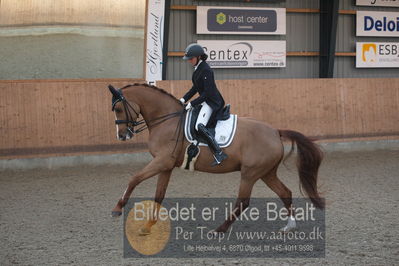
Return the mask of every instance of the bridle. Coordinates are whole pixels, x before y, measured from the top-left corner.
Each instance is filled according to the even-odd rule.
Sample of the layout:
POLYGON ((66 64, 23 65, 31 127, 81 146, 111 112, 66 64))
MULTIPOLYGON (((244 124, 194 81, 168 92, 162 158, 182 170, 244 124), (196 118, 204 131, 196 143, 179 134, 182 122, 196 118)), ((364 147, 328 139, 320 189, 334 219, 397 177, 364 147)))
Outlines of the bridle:
MULTIPOLYGON (((139 121, 136 121, 140 115, 140 111, 137 111, 126 99, 122 93, 122 89, 134 85, 128 85, 122 88, 117 90, 110 85, 108 87, 113 95, 112 104, 112 111, 114 111, 117 103, 120 102, 122 103, 126 116, 126 120, 120 120, 116 119, 115 122, 116 125, 125 124, 128 132, 133 136, 143 131, 149 127, 153 127, 162 123, 173 117, 180 115, 182 120, 185 111, 184 107, 183 110, 161 116, 146 122, 143 118, 139 121), (144 124, 146 124, 141 127, 135 130, 134 127, 144 124), (137 116, 134 118, 131 111, 137 116)), ((181 122, 179 120, 179 125, 181 122)))
POLYGON ((112 103, 112 111, 115 111, 115 107, 118 102, 122 102, 124 110, 126 115, 126 119, 124 120, 120 120, 116 119, 115 122, 116 125, 123 124, 125 124, 128 132, 133 135, 139 133, 147 128, 144 126, 136 130, 133 127, 141 125, 145 123, 144 119, 140 120, 141 121, 136 121, 138 118, 140 114, 126 99, 123 95, 121 90, 117 90, 117 91, 119 95, 114 95, 112 103), (132 115, 131 110, 133 111, 136 116, 135 120, 132 115))

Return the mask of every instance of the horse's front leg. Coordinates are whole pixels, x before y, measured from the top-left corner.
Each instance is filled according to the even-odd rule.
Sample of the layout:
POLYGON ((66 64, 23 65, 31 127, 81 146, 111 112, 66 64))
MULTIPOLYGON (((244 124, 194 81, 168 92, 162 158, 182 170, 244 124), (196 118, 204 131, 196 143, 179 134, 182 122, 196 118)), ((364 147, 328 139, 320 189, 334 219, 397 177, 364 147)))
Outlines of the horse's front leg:
POLYGON ((169 167, 166 163, 168 159, 163 160, 162 158, 155 158, 138 173, 132 177, 129 183, 127 188, 112 211, 112 216, 115 217, 122 215, 122 209, 128 201, 129 198, 133 191, 135 187, 143 181, 161 172, 170 170, 174 167, 172 166, 169 167))
POLYGON ((167 171, 161 172, 158 176, 157 186, 155 196, 155 208, 152 208, 154 211, 152 215, 146 223, 139 231, 140 235, 146 235, 151 233, 151 228, 155 223, 156 225, 158 215, 161 205, 166 193, 172 171, 173 170, 169 170, 167 171))

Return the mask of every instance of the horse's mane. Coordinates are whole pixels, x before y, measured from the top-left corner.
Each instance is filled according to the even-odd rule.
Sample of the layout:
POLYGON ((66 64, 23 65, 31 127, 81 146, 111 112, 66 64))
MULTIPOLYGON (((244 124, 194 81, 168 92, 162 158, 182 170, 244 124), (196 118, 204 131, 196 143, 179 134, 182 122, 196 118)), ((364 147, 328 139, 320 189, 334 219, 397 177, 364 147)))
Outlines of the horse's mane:
POLYGON ((181 105, 181 102, 173 95, 161 88, 157 87, 153 85, 151 85, 144 83, 133 83, 135 84, 130 84, 123 87, 120 89, 124 89, 133 86, 142 86, 150 88, 158 91, 172 98, 181 105))

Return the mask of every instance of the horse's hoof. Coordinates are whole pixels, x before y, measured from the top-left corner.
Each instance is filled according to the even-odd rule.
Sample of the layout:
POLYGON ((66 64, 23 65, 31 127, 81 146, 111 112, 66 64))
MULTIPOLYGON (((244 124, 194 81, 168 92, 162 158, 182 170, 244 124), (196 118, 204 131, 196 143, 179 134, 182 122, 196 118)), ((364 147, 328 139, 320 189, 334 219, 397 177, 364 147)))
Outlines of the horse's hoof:
POLYGON ((138 232, 140 236, 145 236, 150 234, 150 231, 146 228, 140 228, 138 231, 138 232))
POLYGON ((296 222, 294 217, 292 216, 290 216, 288 220, 288 222, 286 226, 280 229, 280 233, 281 232, 285 234, 288 233, 292 231, 295 231, 297 226, 296 227, 296 222))
POLYGON ((226 234, 227 229, 222 228, 218 228, 212 232, 213 237, 216 238, 224 238, 225 232, 226 234))
POLYGON ((225 233, 221 231, 214 231, 212 232, 212 236, 215 240, 216 239, 224 238, 224 235, 225 233))
POLYGON ((118 217, 122 215, 122 212, 120 211, 112 211, 111 216, 114 217, 118 217))
POLYGON ((285 234, 286 234, 288 233, 296 230, 296 227, 290 227, 286 226, 282 228, 279 230, 279 231, 285 234))

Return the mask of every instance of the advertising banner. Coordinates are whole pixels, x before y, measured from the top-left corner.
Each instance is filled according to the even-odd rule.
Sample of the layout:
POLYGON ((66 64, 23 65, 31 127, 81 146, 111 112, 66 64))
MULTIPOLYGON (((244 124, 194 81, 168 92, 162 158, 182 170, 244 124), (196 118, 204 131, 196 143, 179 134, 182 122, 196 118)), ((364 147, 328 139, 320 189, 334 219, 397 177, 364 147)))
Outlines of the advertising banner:
POLYGON ((286 41, 265 41, 225 40, 198 40, 198 43, 203 46, 208 56, 208 64, 214 68, 281 68, 286 66, 286 41))
POLYGON ((197 6, 197 34, 245 34, 268 35, 286 35, 286 8, 259 8, 227 7, 205 6, 197 6))
POLYGON ((145 78, 148 84, 155 84, 155 81, 162 80, 162 69, 163 47, 164 22, 165 4, 165 0, 148 0, 147 29, 147 36, 146 65, 145 78))
POLYGON ((356 18, 357 23, 356 24, 356 36, 378 36, 395 37, 399 37, 399 12, 381 12, 361 11, 357 11, 356 18))
POLYGON ((356 68, 399 68, 399 42, 357 42, 356 47, 356 68))
POLYGON ((291 219, 295 220, 298 225, 294 230, 285 232, 281 231, 288 223, 287 211, 279 198, 251 198, 251 206, 243 210, 236 218, 236 222, 225 231, 215 232, 222 222, 230 216, 235 208, 236 199, 228 198, 208 198, 166 198, 160 206, 150 199, 140 198, 131 198, 124 208, 124 223, 123 258, 213 258, 217 259, 224 258, 324 258, 326 253, 326 238, 325 211, 316 208, 310 201, 303 198, 293 198, 295 214, 291 219))

